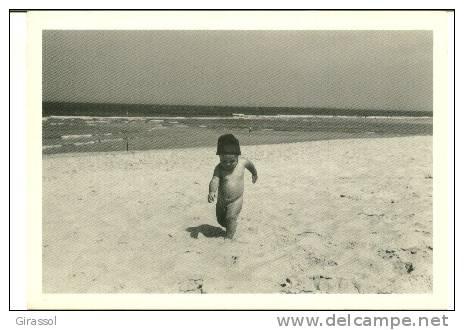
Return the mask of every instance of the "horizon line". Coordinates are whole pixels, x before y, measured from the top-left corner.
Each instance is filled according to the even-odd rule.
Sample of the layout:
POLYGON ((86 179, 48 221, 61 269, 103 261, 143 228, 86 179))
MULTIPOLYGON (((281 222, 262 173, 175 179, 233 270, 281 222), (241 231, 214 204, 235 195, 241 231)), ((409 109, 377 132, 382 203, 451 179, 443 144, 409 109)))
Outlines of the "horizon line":
POLYGON ((129 105, 150 106, 183 107, 192 107, 215 108, 272 108, 293 109, 338 110, 346 111, 355 110, 384 111, 418 112, 426 112, 433 113, 433 109, 429 110, 417 109, 411 109, 407 110, 403 109, 375 108, 348 108, 319 106, 269 106, 237 105, 215 105, 193 104, 188 104, 154 103, 137 103, 115 102, 103 102, 81 101, 56 101, 42 100, 42 103, 56 103, 79 104, 89 104, 96 105, 100 104, 121 105, 129 105))

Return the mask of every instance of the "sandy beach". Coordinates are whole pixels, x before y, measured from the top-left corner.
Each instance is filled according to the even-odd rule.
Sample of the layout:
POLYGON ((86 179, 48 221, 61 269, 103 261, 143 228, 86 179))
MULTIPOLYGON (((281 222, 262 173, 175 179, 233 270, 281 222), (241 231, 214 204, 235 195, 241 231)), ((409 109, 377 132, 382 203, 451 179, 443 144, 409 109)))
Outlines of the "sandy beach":
POLYGON ((207 202, 208 184, 217 161, 214 147, 146 151, 56 154, 43 156, 43 293, 432 293, 432 135, 368 139, 345 139, 242 147, 242 155, 254 161, 259 175, 258 182, 253 186, 250 173, 246 174, 244 206, 240 217, 235 241, 224 240, 220 226, 216 222, 214 205, 207 202))

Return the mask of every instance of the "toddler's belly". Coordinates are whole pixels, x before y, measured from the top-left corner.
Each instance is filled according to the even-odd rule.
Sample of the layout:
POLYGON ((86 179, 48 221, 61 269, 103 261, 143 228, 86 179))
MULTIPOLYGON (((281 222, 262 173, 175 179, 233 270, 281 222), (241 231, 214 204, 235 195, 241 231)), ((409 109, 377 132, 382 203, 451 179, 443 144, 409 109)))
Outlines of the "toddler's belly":
POLYGON ((226 202, 219 199, 216 206, 216 213, 218 220, 220 224, 226 227, 228 222, 237 220, 237 218, 242 208, 243 200, 242 195, 236 199, 232 201, 228 201, 226 202))
POLYGON ((219 187, 219 193, 218 200, 222 200, 220 201, 226 203, 232 202, 239 198, 243 195, 244 188, 243 183, 231 181, 229 181, 219 187))

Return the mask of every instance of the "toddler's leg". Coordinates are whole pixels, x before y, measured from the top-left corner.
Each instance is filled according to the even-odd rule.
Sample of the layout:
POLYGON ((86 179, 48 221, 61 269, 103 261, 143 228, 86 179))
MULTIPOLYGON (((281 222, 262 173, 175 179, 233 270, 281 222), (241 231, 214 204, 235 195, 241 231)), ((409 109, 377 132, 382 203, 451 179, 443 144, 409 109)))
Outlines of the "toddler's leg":
POLYGON ((242 208, 243 201, 243 197, 239 198, 233 202, 227 205, 227 208, 225 216, 226 230, 226 238, 232 239, 235 233, 237 225, 237 220, 242 208))
POLYGON ((225 217, 226 215, 226 207, 221 204, 218 201, 216 204, 216 217, 218 222, 222 227, 226 227, 225 217))
POLYGON ((229 218, 227 219, 226 234, 226 238, 231 239, 233 239, 234 235, 236 231, 237 223, 237 218, 229 218))

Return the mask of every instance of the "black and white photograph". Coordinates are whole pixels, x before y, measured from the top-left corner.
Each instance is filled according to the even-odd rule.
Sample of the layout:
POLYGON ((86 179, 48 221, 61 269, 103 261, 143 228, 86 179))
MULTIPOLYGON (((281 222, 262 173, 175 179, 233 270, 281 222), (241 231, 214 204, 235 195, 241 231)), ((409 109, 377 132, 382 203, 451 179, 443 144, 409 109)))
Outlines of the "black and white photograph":
POLYGON ((434 286, 434 166, 434 117, 447 112, 447 108, 434 108, 434 29, 274 29, 270 28, 254 29, 99 29, 45 28, 41 31, 41 105, 41 256, 41 289, 43 294, 264 294, 319 296, 329 294, 436 294, 434 286))

